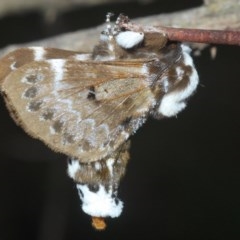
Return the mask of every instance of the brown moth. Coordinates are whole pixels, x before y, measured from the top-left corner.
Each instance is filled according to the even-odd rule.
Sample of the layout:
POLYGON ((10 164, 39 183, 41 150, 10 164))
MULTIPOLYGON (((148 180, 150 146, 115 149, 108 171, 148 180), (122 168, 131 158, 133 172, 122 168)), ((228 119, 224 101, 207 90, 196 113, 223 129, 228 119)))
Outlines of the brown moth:
POLYGON ((185 108, 188 97, 193 94, 198 84, 198 76, 191 57, 189 47, 179 43, 169 42, 164 34, 156 36, 150 33, 128 31, 120 27, 121 23, 129 20, 121 14, 115 24, 111 26, 110 21, 111 14, 107 14, 107 28, 101 33, 99 44, 95 46, 92 53, 86 54, 63 50, 40 47, 34 47, 22 48, 12 52, 0 60, 0 77, 1 91, 11 115, 18 125, 33 137, 39 139, 52 149, 67 155, 70 159, 68 165, 68 174, 75 181, 82 204, 83 211, 93 217, 93 225, 99 229, 106 228, 101 218, 110 217, 117 217, 122 213, 123 204, 117 197, 118 184, 124 174, 129 157, 129 137, 146 121, 149 116, 159 119, 176 115, 185 108))

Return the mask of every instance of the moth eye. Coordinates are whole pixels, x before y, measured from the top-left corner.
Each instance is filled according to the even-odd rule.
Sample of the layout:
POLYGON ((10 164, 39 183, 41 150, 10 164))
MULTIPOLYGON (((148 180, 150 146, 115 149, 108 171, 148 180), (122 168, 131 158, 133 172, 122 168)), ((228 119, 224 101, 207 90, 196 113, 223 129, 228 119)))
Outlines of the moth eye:
POLYGON ((52 129, 54 133, 61 133, 63 126, 63 122, 59 121, 61 120, 56 120, 53 124, 51 128, 52 129))
POLYGON ((43 101, 41 100, 33 100, 35 101, 31 101, 28 105, 27 109, 30 111, 34 112, 38 111, 41 107, 41 106, 43 103, 43 101))
POLYGON ((35 86, 33 86, 29 88, 24 92, 23 96, 26 98, 32 98, 36 97, 38 90, 35 86))

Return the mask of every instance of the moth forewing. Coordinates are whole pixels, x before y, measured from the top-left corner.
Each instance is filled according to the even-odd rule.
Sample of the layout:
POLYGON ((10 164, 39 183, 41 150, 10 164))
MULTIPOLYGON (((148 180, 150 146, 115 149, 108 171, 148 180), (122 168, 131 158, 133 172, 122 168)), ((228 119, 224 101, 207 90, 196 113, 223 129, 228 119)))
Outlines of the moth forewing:
POLYGON ((81 61, 61 59, 52 59, 43 61, 35 61, 27 64, 12 72, 5 80, 2 87, 2 90, 6 96, 8 103, 18 122, 30 135, 43 141, 54 150, 79 159, 84 162, 95 161, 104 157, 116 149, 143 123, 145 118, 144 112, 148 112, 154 103, 154 98, 149 87, 149 82, 145 71, 147 60, 128 61, 123 61, 109 62, 81 61))
POLYGON ((69 58, 81 60, 86 60, 91 58, 91 55, 89 54, 84 53, 80 53, 73 51, 66 50, 53 48, 35 47, 28 47, 24 48, 20 48, 15 50, 11 52, 5 56, 0 60, 0 91, 2 83, 8 74, 14 71, 20 67, 24 65, 33 61, 39 61, 47 59, 69 58))

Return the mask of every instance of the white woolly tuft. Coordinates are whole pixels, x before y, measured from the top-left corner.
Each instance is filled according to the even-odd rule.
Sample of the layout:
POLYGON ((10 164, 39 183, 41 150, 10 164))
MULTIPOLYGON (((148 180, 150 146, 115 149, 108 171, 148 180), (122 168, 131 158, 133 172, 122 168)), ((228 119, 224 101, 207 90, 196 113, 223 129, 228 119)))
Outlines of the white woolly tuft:
POLYGON ((77 184, 78 191, 79 191, 83 194, 79 194, 82 201, 82 209, 83 211, 91 216, 100 217, 110 217, 114 218, 119 216, 121 214, 123 206, 123 203, 114 197, 112 195, 112 191, 107 192, 104 187, 104 186, 100 185, 98 190, 97 192, 93 192, 89 190, 88 186, 86 185, 77 184))
MULTIPOLYGON (((199 81, 199 78, 197 72, 193 63, 192 57, 190 55, 191 50, 188 46, 182 45, 183 56, 183 60, 184 64, 192 67, 192 73, 190 77, 189 82, 186 88, 179 91, 175 91, 168 93, 165 94, 163 98, 159 107, 158 112, 167 117, 175 116, 177 114, 181 111, 186 107, 186 103, 184 101, 195 91, 199 81)), ((183 77, 182 76, 183 72, 180 68, 176 70, 179 78, 183 77)))
POLYGON ((116 41, 119 46, 125 49, 129 49, 132 48, 136 46, 143 41, 144 38, 144 34, 141 32, 126 31, 124 32, 120 32, 116 37, 116 41))

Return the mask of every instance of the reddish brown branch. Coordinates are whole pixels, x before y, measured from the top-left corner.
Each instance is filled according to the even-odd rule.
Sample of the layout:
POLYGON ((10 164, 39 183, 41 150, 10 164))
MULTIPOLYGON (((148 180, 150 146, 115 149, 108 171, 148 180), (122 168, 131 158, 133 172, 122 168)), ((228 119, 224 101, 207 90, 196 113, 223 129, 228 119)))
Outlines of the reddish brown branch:
POLYGON ((167 35, 167 36, 170 41, 193 42, 200 43, 215 44, 238 45, 240 45, 240 31, 228 30, 216 30, 194 29, 182 28, 164 27, 160 26, 152 27, 145 27, 141 26, 131 23, 124 23, 122 26, 128 30, 137 31, 142 31, 146 33, 159 33, 167 35))
POLYGON ((173 28, 165 27, 161 27, 160 29, 167 35, 169 40, 174 41, 195 42, 201 43, 216 44, 238 45, 240 45, 240 31, 215 30, 194 29, 173 28))

